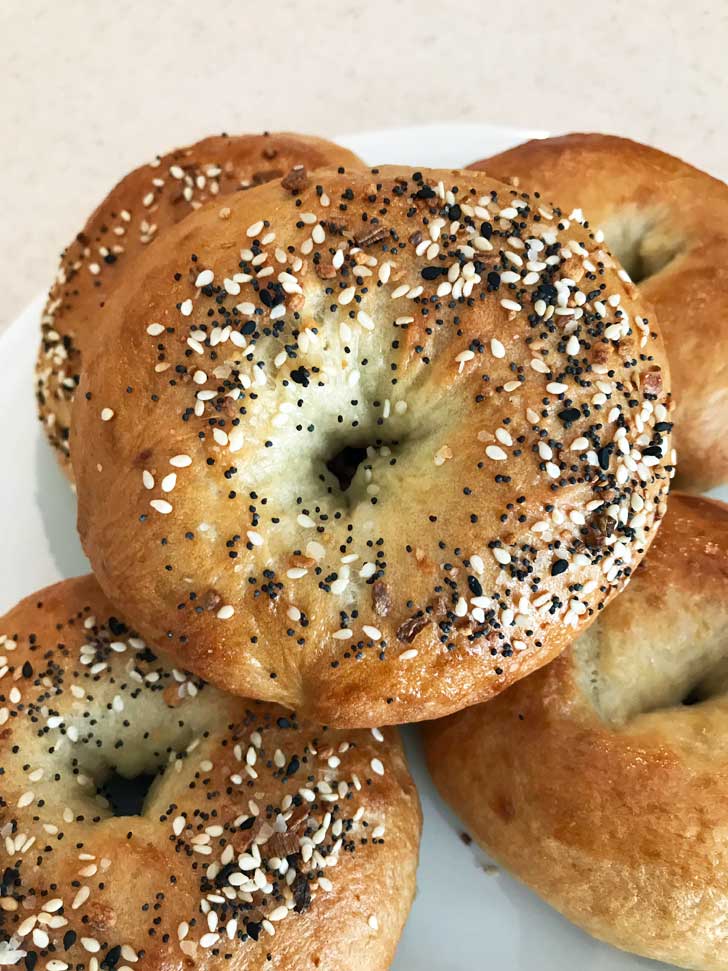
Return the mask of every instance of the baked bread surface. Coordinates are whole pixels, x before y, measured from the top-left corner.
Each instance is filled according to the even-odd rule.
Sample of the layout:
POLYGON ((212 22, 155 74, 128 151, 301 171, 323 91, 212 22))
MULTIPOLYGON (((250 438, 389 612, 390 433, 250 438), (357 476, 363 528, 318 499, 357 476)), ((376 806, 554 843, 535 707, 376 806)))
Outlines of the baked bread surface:
POLYGON ((627 580, 655 534, 672 472, 669 375, 657 326, 601 241, 554 209, 479 173, 395 168, 367 171, 320 170, 300 192, 274 182, 202 208, 161 239, 108 304, 104 338, 92 348, 76 399, 73 438, 81 539, 102 587, 150 641, 163 646, 182 664, 230 691, 287 705, 327 724, 366 726, 430 718, 484 700, 555 656, 627 580))
POLYGON ((0 645, 0 883, 0 963, 27 968, 158 971, 240 969, 385 971, 389 966, 414 894, 421 819, 418 798, 395 730, 340 732, 314 725, 281 708, 228 696, 179 668, 143 642, 123 621, 90 576, 56 584, 25 599, 2 619, 0 645), (150 787, 143 802, 133 794, 140 783, 150 787))
POLYGON ((728 785, 728 506, 716 501, 674 493, 658 537, 624 594, 615 599, 573 648, 490 703, 424 726, 427 760, 434 782, 473 836, 493 857, 572 921, 595 936, 627 951, 688 968, 722 971, 728 967, 726 808, 728 785))

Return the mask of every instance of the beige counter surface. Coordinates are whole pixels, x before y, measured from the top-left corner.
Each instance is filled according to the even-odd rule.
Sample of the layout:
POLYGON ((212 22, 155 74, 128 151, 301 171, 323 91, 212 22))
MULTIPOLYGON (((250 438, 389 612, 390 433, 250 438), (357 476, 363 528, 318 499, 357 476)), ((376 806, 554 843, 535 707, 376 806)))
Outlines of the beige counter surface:
POLYGON ((443 121, 486 122, 559 131, 582 129, 623 133, 666 148, 719 175, 728 176, 728 2, 724 0, 580 0, 468 4, 422 0, 269 0, 263 3, 246 0, 114 2, 107 0, 4 0, 0 5, 0 128, 3 132, 0 237, 3 252, 1 330, 36 293, 47 289, 61 249, 81 227, 90 210, 125 171, 165 149, 223 130, 296 129, 324 134, 443 121))

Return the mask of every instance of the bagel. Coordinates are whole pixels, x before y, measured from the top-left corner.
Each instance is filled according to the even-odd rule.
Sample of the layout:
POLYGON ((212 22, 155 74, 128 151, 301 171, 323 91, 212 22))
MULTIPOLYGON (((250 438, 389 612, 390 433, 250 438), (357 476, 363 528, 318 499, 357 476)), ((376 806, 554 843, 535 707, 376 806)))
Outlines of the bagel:
POLYGON ((620 948, 675 965, 708 971, 728 970, 728 848, 725 837, 728 790, 728 506, 712 500, 673 493, 660 533, 627 589, 564 655, 491 702, 425 727, 427 764, 438 788, 479 843, 516 876, 585 931, 620 948))
POLYGON ((142 633, 190 669, 235 693, 285 704, 325 724, 367 726, 430 718, 485 699, 556 655, 625 582, 649 543, 662 510, 671 472, 669 380, 659 334, 645 318, 637 293, 594 237, 554 211, 479 173, 389 168, 341 173, 325 169, 300 193, 273 182, 193 214, 154 247, 108 304, 105 338, 90 354, 73 410, 72 455, 78 488, 80 537, 103 589, 142 633))
POLYGON ((140 166, 120 181, 89 218, 84 227, 62 254, 60 266, 41 317, 41 340, 36 371, 36 395, 40 420, 65 474, 72 477, 69 455, 69 434, 72 403, 80 377, 82 355, 102 325, 106 300, 122 284, 128 265, 176 223, 208 201, 272 179, 285 178, 293 185, 305 183, 308 170, 325 165, 362 165, 354 154, 335 144, 316 137, 284 133, 267 133, 260 135, 214 136, 156 158, 151 164, 140 166))
POLYGON ((473 165, 497 177, 508 177, 539 188, 561 200, 569 213, 578 205, 594 224, 602 227, 609 245, 654 309, 663 334, 670 364, 675 402, 675 443, 678 459, 677 487, 691 491, 703 491, 728 482, 728 437, 724 433, 728 409, 728 266, 722 254, 728 242, 728 185, 676 158, 627 139, 597 134, 575 134, 532 141, 473 165))
POLYGON ((275 706, 232 698, 177 668, 143 643, 120 619, 91 576, 62 582, 27 598, 2 619, 0 645, 0 964, 59 971, 165 971, 238 969, 386 971, 414 894, 420 822, 418 799, 394 730, 344 733, 316 727, 275 706))

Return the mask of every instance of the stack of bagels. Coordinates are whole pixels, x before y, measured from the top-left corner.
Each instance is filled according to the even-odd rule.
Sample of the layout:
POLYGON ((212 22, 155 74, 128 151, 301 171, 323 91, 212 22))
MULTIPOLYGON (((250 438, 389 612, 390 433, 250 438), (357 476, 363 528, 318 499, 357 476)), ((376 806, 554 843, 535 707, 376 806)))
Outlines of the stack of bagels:
POLYGON ((460 171, 369 165, 337 144, 299 134, 210 137, 131 172, 111 191, 65 251, 42 316, 35 389, 42 426, 78 498, 78 530, 94 572, 32 594, 6 615, 0 628, 0 965, 48 971, 386 970, 413 900, 421 826, 420 806, 395 725, 421 721, 428 765, 437 787, 487 852, 582 928, 615 946, 691 968, 728 970, 728 854, 723 846, 728 684, 728 507, 697 494, 728 481, 726 302, 728 276, 719 251, 728 234, 728 187, 660 151, 610 136, 575 135, 529 143, 460 171))

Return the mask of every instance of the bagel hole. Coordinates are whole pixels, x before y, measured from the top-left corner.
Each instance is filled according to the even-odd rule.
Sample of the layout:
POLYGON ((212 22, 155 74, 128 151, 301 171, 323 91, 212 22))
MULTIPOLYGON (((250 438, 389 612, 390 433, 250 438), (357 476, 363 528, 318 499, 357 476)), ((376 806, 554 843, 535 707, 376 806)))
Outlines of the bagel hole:
POLYGON ((147 796, 154 782, 159 776, 155 773, 148 773, 144 772, 132 777, 124 776, 114 769, 98 787, 98 794, 108 801, 112 814, 116 817, 127 816, 142 816, 147 796))
POLYGON ((693 706, 699 704, 707 699, 706 698, 704 690, 702 690, 701 686, 695 686, 681 699, 681 704, 684 706, 693 706))
POLYGON ((627 272, 634 283, 639 284, 660 272, 673 261, 683 249, 683 241, 666 231, 664 215, 658 211, 648 212, 634 209, 622 212, 604 225, 603 229, 608 246, 627 272))
POLYGON ((346 445, 338 451, 326 461, 326 467, 338 481, 341 491, 345 492, 349 489, 359 467, 367 456, 367 448, 362 446, 346 445))

